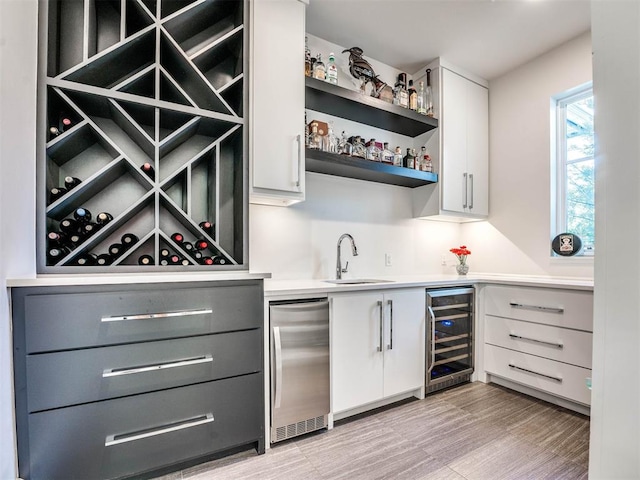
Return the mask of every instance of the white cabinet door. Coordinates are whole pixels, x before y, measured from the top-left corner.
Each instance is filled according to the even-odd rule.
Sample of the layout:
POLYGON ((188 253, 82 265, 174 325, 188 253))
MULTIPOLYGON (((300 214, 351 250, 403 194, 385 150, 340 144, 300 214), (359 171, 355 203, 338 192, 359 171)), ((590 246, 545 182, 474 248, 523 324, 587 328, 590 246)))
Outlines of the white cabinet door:
POLYGON ((469 177, 468 192, 469 203, 468 212, 476 215, 488 216, 489 211, 488 199, 489 193, 488 123, 488 90, 484 87, 473 82, 467 82, 467 169, 469 177))
POLYGON ((383 395, 383 351, 380 347, 383 343, 383 310, 382 295, 377 292, 332 296, 331 301, 331 375, 332 409, 334 413, 343 411, 381 399, 383 395))
POLYGON ((390 291, 384 294, 385 318, 384 367, 384 396, 387 397, 419 388, 423 385, 424 381, 425 299, 425 289, 419 289, 390 291))
POLYGON ((251 203, 288 204, 304 200, 305 163, 304 158, 304 118, 305 96, 304 79, 305 4, 297 0, 258 0, 252 2, 251 43, 251 89, 250 93, 251 111, 250 146, 251 156, 251 203))

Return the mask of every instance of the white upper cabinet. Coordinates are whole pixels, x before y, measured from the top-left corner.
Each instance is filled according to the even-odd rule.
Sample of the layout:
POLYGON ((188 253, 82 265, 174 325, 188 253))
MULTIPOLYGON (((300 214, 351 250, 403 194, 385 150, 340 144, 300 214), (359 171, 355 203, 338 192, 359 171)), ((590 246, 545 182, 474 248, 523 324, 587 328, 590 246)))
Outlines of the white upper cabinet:
POLYGON ((288 205, 305 199, 304 125, 305 97, 304 55, 305 33, 305 4, 297 0, 256 0, 251 3, 251 71, 250 94, 251 115, 250 122, 250 163, 251 167, 250 184, 250 202, 277 205, 288 205))

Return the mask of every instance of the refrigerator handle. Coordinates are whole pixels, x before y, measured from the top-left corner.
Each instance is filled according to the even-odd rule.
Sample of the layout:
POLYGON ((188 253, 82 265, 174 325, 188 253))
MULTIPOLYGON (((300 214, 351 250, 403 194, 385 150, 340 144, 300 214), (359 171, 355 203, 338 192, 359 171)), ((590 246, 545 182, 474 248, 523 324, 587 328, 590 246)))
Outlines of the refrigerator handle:
POLYGON ((379 344, 377 348, 378 353, 383 351, 383 304, 382 300, 377 302, 379 309, 379 344))
POLYGON ((428 370, 430 373, 433 368, 435 361, 435 320, 436 318, 433 310, 431 306, 428 306, 427 309, 428 309, 431 326, 431 333, 429 342, 429 346, 431 351, 431 361, 428 370))
POLYGON ((390 334, 390 342, 387 348, 390 350, 394 349, 393 348, 393 302, 392 300, 388 300, 389 309, 390 313, 390 330, 389 328, 390 334))
POLYGON ((275 377, 274 408, 280 408, 281 403, 282 391, 282 348, 280 331, 280 327, 274 327, 273 329, 275 353, 274 352, 275 362, 275 377))

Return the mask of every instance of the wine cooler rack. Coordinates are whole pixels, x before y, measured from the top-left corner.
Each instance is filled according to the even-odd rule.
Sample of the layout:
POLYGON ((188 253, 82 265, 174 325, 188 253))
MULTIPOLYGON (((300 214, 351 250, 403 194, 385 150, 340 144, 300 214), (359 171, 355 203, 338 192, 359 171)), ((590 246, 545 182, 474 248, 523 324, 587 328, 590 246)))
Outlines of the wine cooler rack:
POLYGON ((246 219, 246 144, 245 111, 247 59, 246 0, 51 0, 41 3, 41 61, 40 65, 38 171, 45 174, 38 177, 38 271, 48 273, 172 270, 246 269, 247 258, 246 219), (82 209, 92 214, 88 228, 86 218, 77 213, 82 209), (65 218, 77 221, 60 225, 65 218))

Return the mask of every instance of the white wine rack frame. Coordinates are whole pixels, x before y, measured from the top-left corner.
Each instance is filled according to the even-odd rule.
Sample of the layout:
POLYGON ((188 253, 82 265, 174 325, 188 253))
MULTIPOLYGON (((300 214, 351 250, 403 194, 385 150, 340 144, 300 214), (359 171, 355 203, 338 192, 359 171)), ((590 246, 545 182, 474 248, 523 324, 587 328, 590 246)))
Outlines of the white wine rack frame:
POLYGON ((38 160, 38 208, 38 270, 43 273, 192 270, 238 270, 247 268, 247 186, 245 109, 247 57, 246 1, 240 0, 51 0, 41 4, 38 160), (114 219, 54 262, 48 259, 47 233, 58 230, 60 220, 73 217, 73 212, 82 206, 94 215, 108 211, 114 219), (138 242, 107 266, 78 266, 78 259, 89 254, 102 255, 127 232, 138 236, 138 242), (205 238, 211 247, 201 253, 208 257, 223 257, 225 265, 202 265, 195 256, 170 238, 177 231, 189 242, 205 238), (51 203, 48 191, 63 185, 65 176, 78 177, 82 182, 51 203), (185 259, 188 265, 160 266, 160 250, 167 249, 185 259), (62 116, 71 120, 70 126, 53 135, 49 127, 59 127, 62 116), (150 266, 137 265, 140 255, 151 255, 154 260, 150 266), (203 220, 215 225, 209 233, 198 227, 203 220), (155 169, 151 177, 140 169, 147 162, 155 169))

